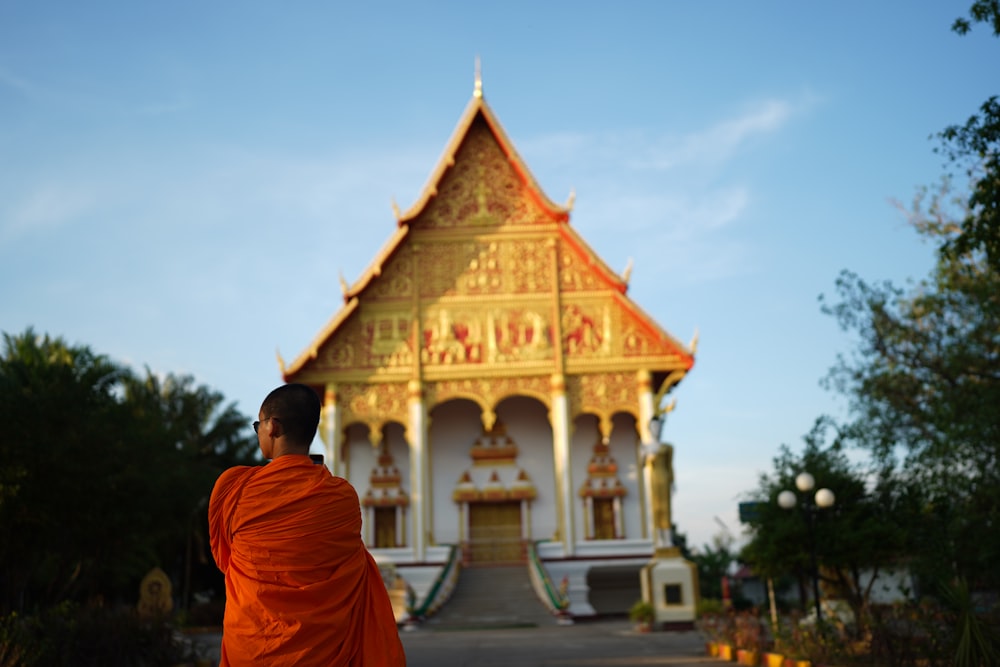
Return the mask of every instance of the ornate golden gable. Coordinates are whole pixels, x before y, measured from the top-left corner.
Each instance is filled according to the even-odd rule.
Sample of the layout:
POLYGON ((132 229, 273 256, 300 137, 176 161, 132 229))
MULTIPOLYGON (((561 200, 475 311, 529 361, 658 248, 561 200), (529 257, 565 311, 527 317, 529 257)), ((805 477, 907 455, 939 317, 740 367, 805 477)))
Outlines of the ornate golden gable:
POLYGON ((474 399, 489 416, 497 401, 522 392, 548 403, 551 378, 563 378, 573 415, 592 411, 606 424, 615 410, 636 413, 636 372, 648 371, 656 390, 669 377, 673 383, 693 366, 693 353, 667 333, 627 297, 625 281, 609 269, 569 224, 569 209, 552 202, 538 186, 482 97, 476 94, 470 103, 432 176, 413 207, 397 216, 398 228, 358 281, 345 290, 345 304, 304 353, 283 370, 285 380, 336 388, 336 399, 343 409, 343 423, 362 422, 373 428, 388 421, 407 423, 406 405, 414 381, 430 404, 456 395, 474 399))

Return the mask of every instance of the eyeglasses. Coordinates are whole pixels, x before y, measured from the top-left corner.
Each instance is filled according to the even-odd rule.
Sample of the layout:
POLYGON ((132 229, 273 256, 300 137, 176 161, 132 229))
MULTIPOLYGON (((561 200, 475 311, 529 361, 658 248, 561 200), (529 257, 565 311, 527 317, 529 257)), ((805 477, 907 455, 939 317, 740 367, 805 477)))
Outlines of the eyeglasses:
POLYGON ((281 420, 276 417, 268 417, 261 421, 254 421, 252 424, 255 433, 258 433, 258 431, 260 424, 270 420, 281 420))

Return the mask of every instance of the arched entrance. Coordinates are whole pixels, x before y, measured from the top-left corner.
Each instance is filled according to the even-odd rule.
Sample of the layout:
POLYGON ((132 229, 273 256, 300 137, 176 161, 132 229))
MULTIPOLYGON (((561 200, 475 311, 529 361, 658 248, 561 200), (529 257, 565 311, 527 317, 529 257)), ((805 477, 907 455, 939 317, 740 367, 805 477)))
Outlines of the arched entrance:
POLYGON ((526 546, 531 534, 530 504, 537 494, 527 472, 517 466, 518 447, 507 435, 502 423, 498 421, 491 430, 485 431, 470 449, 471 467, 463 472, 453 492, 453 500, 459 505, 459 521, 464 564, 479 565, 522 562, 526 556, 526 546))

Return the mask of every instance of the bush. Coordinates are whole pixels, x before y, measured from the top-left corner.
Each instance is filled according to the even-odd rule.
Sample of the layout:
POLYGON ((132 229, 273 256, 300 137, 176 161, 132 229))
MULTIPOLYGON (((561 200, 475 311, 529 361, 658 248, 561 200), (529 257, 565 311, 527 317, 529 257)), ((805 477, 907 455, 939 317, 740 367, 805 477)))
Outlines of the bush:
POLYGON ((702 598, 698 600, 696 608, 696 616, 700 618, 707 615, 712 616, 724 614, 725 606, 721 600, 713 598, 702 598))
POLYGON ((655 610, 652 604, 643 600, 639 600, 633 604, 629 611, 629 617, 633 622, 642 623, 651 623, 655 618, 655 610))
POLYGON ((113 665, 124 667, 156 667, 187 662, 194 658, 166 619, 144 621, 131 611, 114 611, 104 608, 83 608, 71 603, 64 603, 36 615, 24 616, 14 613, 0 619, 0 667, 93 667, 113 665))

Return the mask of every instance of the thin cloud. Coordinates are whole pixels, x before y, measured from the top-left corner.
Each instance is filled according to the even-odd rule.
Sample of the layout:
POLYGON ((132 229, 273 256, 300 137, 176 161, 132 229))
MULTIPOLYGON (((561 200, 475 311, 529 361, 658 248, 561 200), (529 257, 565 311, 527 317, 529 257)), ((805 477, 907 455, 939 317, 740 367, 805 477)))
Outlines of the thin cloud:
POLYGON ((784 100, 767 100, 740 116, 725 120, 712 127, 687 135, 676 141, 664 140, 651 142, 654 148, 643 150, 639 159, 630 161, 629 167, 640 170, 664 170, 690 165, 718 165, 729 160, 744 146, 756 137, 776 132, 784 126, 794 114, 795 109, 792 103, 784 100))
POLYGON ((0 228, 0 234, 7 240, 27 234, 57 228, 87 215, 97 207, 100 200, 98 193, 92 189, 80 184, 40 184, 15 203, 3 217, 6 221, 0 228))
POLYGON ((622 235, 642 235, 649 240, 636 257, 638 266, 653 266, 656 274, 687 284, 720 281, 758 271, 753 236, 736 237, 720 234, 747 218, 756 199, 750 185, 733 180, 726 167, 742 153, 759 149, 753 142, 777 138, 785 127, 819 100, 807 92, 794 98, 772 98, 747 106, 745 112, 681 136, 655 135, 635 129, 590 134, 559 132, 523 143, 523 155, 541 183, 562 182, 579 194, 572 223, 608 253, 613 253, 622 235), (670 248, 671 263, 653 261, 664 248, 670 248))

